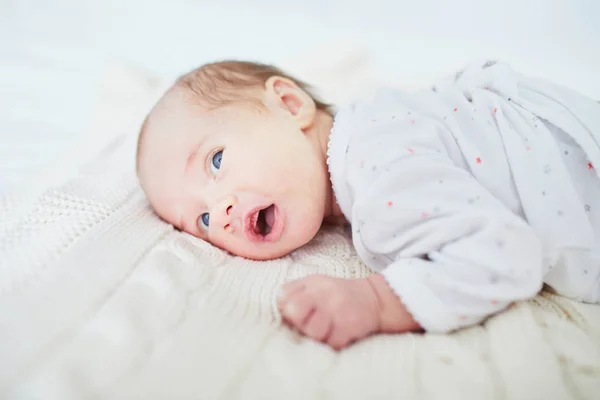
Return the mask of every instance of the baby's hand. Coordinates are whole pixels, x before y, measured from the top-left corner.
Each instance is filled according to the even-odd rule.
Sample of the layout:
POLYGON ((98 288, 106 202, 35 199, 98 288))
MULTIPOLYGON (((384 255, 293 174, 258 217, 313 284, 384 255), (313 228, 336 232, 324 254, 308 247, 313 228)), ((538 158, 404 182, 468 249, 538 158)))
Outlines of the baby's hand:
POLYGON ((367 279, 342 279, 319 275, 314 275, 290 283, 284 286, 279 301, 279 306, 285 321, 313 339, 327 343, 335 349, 340 349, 357 340, 377 331, 379 327, 379 305, 377 296, 367 279))
POLYGON ((359 279, 342 279, 318 275, 314 275, 290 283, 284 286, 279 301, 279 307, 286 322, 311 338, 328 344, 335 349, 342 349, 357 340, 378 332, 403 332, 420 328, 380 275, 359 279))

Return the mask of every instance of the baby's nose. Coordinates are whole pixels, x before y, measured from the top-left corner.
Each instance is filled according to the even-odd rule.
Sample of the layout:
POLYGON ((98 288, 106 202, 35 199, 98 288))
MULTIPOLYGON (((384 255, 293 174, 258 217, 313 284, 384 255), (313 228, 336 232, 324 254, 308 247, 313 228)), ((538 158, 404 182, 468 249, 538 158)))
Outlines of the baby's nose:
POLYGON ((233 214, 234 209, 237 203, 237 200, 235 196, 226 196, 213 205, 213 209, 210 214, 211 218, 211 227, 221 230, 222 229, 229 231, 234 228, 231 226, 233 214))

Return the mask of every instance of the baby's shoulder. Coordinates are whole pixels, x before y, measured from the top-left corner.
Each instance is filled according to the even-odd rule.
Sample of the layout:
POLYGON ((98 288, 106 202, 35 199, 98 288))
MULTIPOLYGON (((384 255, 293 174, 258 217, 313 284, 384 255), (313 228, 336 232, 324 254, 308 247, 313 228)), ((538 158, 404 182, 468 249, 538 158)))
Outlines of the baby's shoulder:
POLYGON ((335 124, 336 130, 346 131, 348 135, 354 138, 364 138, 368 140, 374 140, 378 135, 378 142, 384 139, 397 139, 402 136, 420 135, 420 131, 431 127, 431 122, 441 120, 441 113, 444 108, 434 92, 428 91, 409 92, 387 87, 383 87, 373 91, 370 95, 361 98, 340 109, 335 117, 335 124), (390 135, 393 131, 394 135, 390 135))
POLYGON ((400 125, 409 121, 416 113, 414 106, 415 102, 413 98, 414 94, 402 91, 392 88, 383 87, 375 90, 369 94, 353 101, 347 105, 339 109, 335 116, 335 124, 338 130, 341 129, 350 131, 352 136, 360 135, 367 135, 372 136, 378 132, 384 132, 390 129, 395 129, 400 125))
POLYGON ((378 87, 367 94, 355 99, 346 105, 340 108, 338 114, 349 114, 359 118, 368 116, 373 117, 386 112, 396 112, 399 110, 410 108, 411 101, 414 93, 402 91, 391 87, 378 87))

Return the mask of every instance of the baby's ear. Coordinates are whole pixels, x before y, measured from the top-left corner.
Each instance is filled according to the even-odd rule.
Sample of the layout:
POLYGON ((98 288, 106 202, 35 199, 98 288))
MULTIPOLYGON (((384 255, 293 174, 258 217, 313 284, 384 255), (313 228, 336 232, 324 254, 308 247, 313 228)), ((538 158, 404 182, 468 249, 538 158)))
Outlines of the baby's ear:
POLYGON ((298 122, 301 129, 309 128, 312 124, 316 113, 316 106, 314 100, 292 80, 282 77, 276 76, 272 76, 265 82, 266 96, 266 103, 267 107, 273 107, 286 113, 298 122))

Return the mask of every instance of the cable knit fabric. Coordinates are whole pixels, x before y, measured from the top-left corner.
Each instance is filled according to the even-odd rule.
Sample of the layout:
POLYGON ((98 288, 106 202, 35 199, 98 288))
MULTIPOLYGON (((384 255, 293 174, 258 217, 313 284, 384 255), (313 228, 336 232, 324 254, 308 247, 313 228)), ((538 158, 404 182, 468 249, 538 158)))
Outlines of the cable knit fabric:
POLYGON ((40 192, 23 193, 0 199, 0 398, 7 399, 360 399, 372 398, 399 399, 595 399, 600 388, 600 314, 597 306, 581 305, 548 293, 519 304, 478 326, 448 335, 424 334, 376 335, 338 353, 282 327, 275 297, 282 283, 316 272, 346 278, 364 277, 370 273, 355 254, 347 232, 341 228, 326 230, 305 247, 284 258, 268 262, 253 262, 229 255, 160 221, 151 211, 129 166, 135 146, 134 136, 115 142, 73 179, 40 192))

